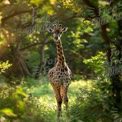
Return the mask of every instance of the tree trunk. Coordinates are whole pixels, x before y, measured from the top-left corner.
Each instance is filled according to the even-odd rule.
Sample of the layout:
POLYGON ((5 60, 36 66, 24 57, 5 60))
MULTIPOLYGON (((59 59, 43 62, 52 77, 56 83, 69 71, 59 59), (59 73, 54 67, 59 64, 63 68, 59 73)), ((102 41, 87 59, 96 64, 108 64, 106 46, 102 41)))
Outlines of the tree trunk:
MULTIPOLYGON (((120 91, 121 93, 121 87, 119 86, 121 86, 120 82, 121 84, 120 79, 120 73, 115 74, 117 73, 113 74, 110 76, 110 79, 112 87, 112 95, 114 99, 116 104, 119 104, 121 101, 121 96, 120 91)), ((106 32, 107 25, 101 25, 102 30, 101 34, 105 42, 106 46, 106 51, 108 62, 112 69, 113 67, 117 68, 117 66, 113 63, 111 63, 115 61, 113 60, 116 60, 116 57, 115 59, 111 59, 111 54, 112 56, 111 52, 111 48, 110 45, 112 42, 108 35, 107 34, 107 30, 106 32)), ((116 45, 117 44, 114 44, 116 48, 120 53, 118 56, 117 59, 118 60, 122 59, 121 58, 120 54, 121 54, 120 41, 116 43, 120 43, 116 45)), ((118 31, 119 29, 121 27, 118 27, 118 31)))
POLYGON ((35 74, 35 79, 38 79, 40 75, 40 72, 41 74, 45 65, 45 60, 44 56, 45 50, 44 52, 45 46, 45 44, 42 44, 40 47, 40 63, 35 74))

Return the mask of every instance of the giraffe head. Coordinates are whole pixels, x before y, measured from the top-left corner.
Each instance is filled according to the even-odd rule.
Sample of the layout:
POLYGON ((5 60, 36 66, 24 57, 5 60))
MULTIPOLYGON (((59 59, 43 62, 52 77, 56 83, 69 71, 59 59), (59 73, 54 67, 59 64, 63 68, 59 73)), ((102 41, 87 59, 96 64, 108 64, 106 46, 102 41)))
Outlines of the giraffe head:
POLYGON ((63 29, 61 24, 58 25, 58 27, 55 23, 53 26, 53 28, 49 28, 47 29, 48 31, 49 32, 53 34, 54 40, 55 42, 60 40, 62 33, 67 31, 68 27, 64 27, 63 29))

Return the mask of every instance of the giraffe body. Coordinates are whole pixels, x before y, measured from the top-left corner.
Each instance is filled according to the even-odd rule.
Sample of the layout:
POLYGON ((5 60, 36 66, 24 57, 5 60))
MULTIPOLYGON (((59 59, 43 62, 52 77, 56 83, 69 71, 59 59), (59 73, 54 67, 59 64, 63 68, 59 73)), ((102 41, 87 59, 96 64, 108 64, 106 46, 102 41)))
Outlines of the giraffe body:
POLYGON ((50 82, 56 84, 58 86, 62 85, 66 87, 69 86, 70 80, 70 76, 69 75, 71 72, 67 64, 64 65, 66 66, 61 66, 57 63, 55 66, 54 68, 53 66, 53 68, 49 70, 49 75, 48 73, 50 82))
POLYGON ((54 28, 49 30, 52 34, 53 32, 54 40, 55 44, 56 42, 57 54, 57 62, 53 68, 49 70, 48 75, 49 80, 52 86, 55 93, 56 99, 57 101, 58 117, 62 116, 61 115, 61 109, 62 101, 64 102, 66 106, 66 111, 68 108, 68 98, 67 93, 71 78, 71 71, 68 66, 65 60, 65 57, 63 51, 62 44, 60 39, 61 35, 61 33, 65 31, 65 28, 62 28, 62 27, 60 24, 58 28, 57 25, 54 25, 54 28))

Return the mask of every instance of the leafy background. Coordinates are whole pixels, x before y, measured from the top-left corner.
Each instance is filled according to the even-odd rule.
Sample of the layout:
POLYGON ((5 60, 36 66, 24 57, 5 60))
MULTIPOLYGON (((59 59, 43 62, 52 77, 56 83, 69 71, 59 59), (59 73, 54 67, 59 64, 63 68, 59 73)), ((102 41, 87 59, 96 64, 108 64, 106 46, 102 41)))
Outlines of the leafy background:
POLYGON ((73 74, 71 83, 68 91, 69 99, 69 117, 67 120, 64 105, 63 108, 63 116, 60 121, 65 122, 121 122, 122 120, 121 91, 122 87, 122 63, 121 65, 122 57, 122 7, 121 9, 122 4, 121 0, 69 0, 17 0, 2 0, 0 3, 0 92, 0 122, 56 122, 56 105, 55 96, 47 78, 47 73, 51 67, 53 67, 56 62, 56 51, 55 44, 51 35, 45 29, 52 26, 52 24, 58 24, 60 23, 64 26, 68 27, 68 31, 62 35, 62 43, 64 50, 66 60, 73 74))

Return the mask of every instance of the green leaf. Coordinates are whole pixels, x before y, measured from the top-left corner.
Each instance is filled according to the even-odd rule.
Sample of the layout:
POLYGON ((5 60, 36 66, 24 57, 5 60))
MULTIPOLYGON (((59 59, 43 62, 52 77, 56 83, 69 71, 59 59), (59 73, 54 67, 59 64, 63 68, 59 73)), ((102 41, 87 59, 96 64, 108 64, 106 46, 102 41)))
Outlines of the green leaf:
POLYGON ((44 1, 42 0, 31 0, 30 3, 36 5, 37 6, 42 2, 44 1))
POLYGON ((0 113, 8 116, 9 117, 17 117, 17 116, 13 111, 13 110, 9 108, 5 108, 1 110, 0 109, 0 113))
POLYGON ((7 69, 13 65, 11 64, 10 64, 8 60, 5 62, 0 62, 0 75, 2 73, 7 69))

